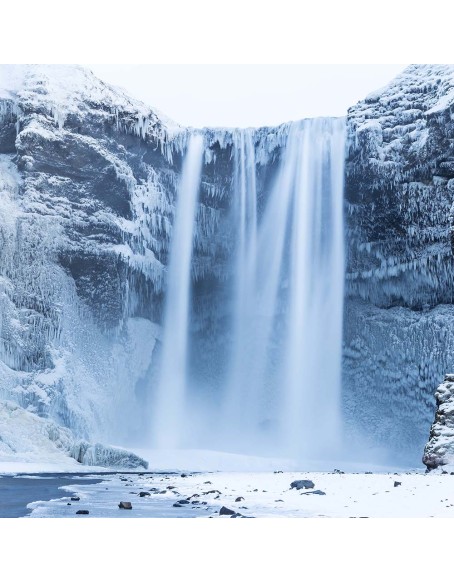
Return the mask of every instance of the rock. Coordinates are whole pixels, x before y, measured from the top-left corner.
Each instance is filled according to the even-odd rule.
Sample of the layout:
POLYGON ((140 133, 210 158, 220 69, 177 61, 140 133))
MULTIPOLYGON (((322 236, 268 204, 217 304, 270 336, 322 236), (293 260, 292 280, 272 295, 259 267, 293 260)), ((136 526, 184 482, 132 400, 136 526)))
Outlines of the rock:
POLYGON ((123 501, 121 501, 118 506, 121 509, 126 509, 130 510, 132 509, 132 505, 131 502, 123 501))
POLYGON ((179 500, 178 502, 183 505, 185 504, 189 504, 191 502, 185 499, 181 499, 183 500, 179 500))
POLYGON ((326 495, 326 493, 324 491, 320 490, 313 490, 315 491, 310 491, 301 493, 301 495, 312 495, 310 494, 319 495, 326 495))
POLYGON ((313 481, 309 480, 294 480, 290 485, 291 489, 296 488, 297 490, 314 488, 315 485, 313 481))
POLYGON ((80 497, 76 496, 72 497, 71 496, 71 501, 80 501, 80 497))
POLYGON ((204 482, 204 484, 212 484, 212 482, 211 481, 208 481, 204 482))
POLYGON ((171 490, 176 488, 176 486, 174 486, 170 485, 166 487, 168 488, 166 489, 171 490))
POLYGON ((428 470, 431 470, 444 465, 454 463, 454 374, 446 374, 443 383, 439 385, 435 393, 436 403, 436 409, 435 418, 432 424, 428 441, 425 447, 422 460, 428 470))
POLYGON ((151 493, 142 491, 140 492, 139 493, 139 497, 146 497, 151 495, 149 494, 151 493))
POLYGON ((184 506, 182 505, 178 502, 177 502, 173 504, 173 507, 178 507, 180 508, 184 506))
POLYGON ((283 471, 279 470, 278 471, 274 471, 274 475, 275 474, 283 473, 283 471))
POLYGON ((231 515, 229 516, 236 514, 236 512, 224 506, 219 510, 219 515, 231 515))
POLYGON ((242 514, 238 513, 232 513, 234 514, 230 515, 230 518, 234 518, 243 517, 242 514))
POLYGON ((213 494, 219 494, 220 496, 221 492, 218 490, 211 490, 203 493, 204 495, 213 494))
POLYGON ((394 487, 402 486, 400 485, 403 483, 396 481, 394 481, 394 487))
POLYGON ((188 475, 183 473, 183 474, 180 475, 180 477, 184 478, 188 477, 188 475))
POLYGON ((68 502, 67 505, 70 506, 72 504, 68 502))
POLYGON ((334 469, 333 473, 336 474, 344 474, 346 473, 338 469, 334 469))
POLYGON ((240 497, 242 496, 238 497, 235 499, 235 502, 239 502, 244 501, 244 497, 240 497))
POLYGON ((89 511, 87 510, 78 510, 76 513, 76 515, 88 515, 89 513, 89 511))

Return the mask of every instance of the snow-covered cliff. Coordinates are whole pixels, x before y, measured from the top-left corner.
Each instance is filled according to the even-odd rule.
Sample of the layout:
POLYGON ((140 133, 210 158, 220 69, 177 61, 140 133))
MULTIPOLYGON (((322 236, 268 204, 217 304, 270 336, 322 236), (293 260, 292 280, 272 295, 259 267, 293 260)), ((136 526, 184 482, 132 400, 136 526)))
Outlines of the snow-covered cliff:
POLYGON ((344 381, 347 411, 354 424, 360 425, 364 434, 393 448, 412 450, 417 461, 426 440, 434 409, 433 389, 454 365, 453 291, 454 275, 451 241, 452 221, 451 209, 454 196, 454 67, 450 65, 415 65, 409 67, 386 87, 375 92, 349 110, 349 149, 347 161, 346 190, 347 250, 348 256, 344 364, 344 381))
MULTIPOLYGON (((156 374, 156 355, 160 341, 165 271, 167 266, 177 184, 189 131, 117 89, 103 83, 82 66, 0 66, 0 327, 0 398, 12 400, 31 411, 72 429, 77 437, 129 443, 146 442, 149 419, 149 388, 156 374)), ((204 361, 195 363, 205 373, 213 367, 209 355, 222 347, 222 341, 212 345, 207 330, 217 328, 224 314, 210 308, 210 298, 223 293, 217 282, 225 280, 229 253, 233 243, 229 234, 232 149, 238 139, 238 131, 205 130, 205 161, 199 199, 192 270, 196 308, 200 315, 195 325, 205 346, 204 361)), ((257 150, 258 180, 266 184, 288 130, 288 124, 277 128, 253 131, 257 150)))

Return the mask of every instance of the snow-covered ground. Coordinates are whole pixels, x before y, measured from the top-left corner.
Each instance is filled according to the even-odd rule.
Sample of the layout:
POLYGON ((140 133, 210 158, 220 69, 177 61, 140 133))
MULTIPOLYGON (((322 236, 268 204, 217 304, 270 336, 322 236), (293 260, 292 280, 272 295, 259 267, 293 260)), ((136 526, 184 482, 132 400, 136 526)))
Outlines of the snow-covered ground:
POLYGON ((62 498, 44 502, 37 501, 28 506, 33 510, 30 517, 75 517, 86 519, 92 517, 219 517, 222 506, 247 517, 454 517, 454 500, 452 496, 454 481, 454 474, 426 474, 417 471, 402 473, 383 473, 269 472, 230 472, 179 474, 125 474, 106 475, 100 484, 78 484, 62 488, 62 498), (292 481, 310 479, 314 484, 314 488, 297 490, 291 486, 292 481), (131 502, 132 510, 120 509, 118 504, 122 501, 131 502), (77 515, 76 511, 81 509, 90 511, 88 515, 77 515), (74 494, 81 499, 77 501, 69 500, 74 494))
POLYGON ((84 466, 68 458, 64 462, 29 463, 0 462, 0 474, 40 473, 43 478, 45 473, 83 473, 103 479, 100 483, 78 481, 60 488, 62 492, 49 502, 37 499, 27 506, 32 510, 30 517, 75 517, 82 519, 93 517, 220 517, 220 508, 225 507, 246 517, 454 517, 454 467, 449 467, 426 474, 423 469, 403 469, 374 465, 347 463, 333 465, 331 471, 321 470, 301 471, 295 460, 255 457, 212 451, 153 451, 135 450, 150 462, 150 472, 129 471, 109 473, 107 468, 84 466), (300 490, 291 487, 291 482, 302 479, 313 481, 314 487, 300 490), (122 501, 132 502, 132 510, 120 509, 117 505, 122 501), (81 509, 90 511, 88 515, 75 514, 81 509), (70 500, 73 496, 80 497, 78 501, 70 500))

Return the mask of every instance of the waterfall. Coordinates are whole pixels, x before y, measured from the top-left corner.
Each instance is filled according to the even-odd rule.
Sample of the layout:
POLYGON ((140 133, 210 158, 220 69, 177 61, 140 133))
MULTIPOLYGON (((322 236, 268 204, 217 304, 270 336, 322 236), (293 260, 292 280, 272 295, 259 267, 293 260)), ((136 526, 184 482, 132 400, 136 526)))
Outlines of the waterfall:
POLYGON ((234 279, 234 312, 232 316, 233 347, 221 417, 227 440, 246 452, 249 447, 301 457, 335 456, 341 441, 341 361, 344 261, 343 220, 343 175, 345 132, 343 119, 313 119, 292 124, 275 181, 256 232, 255 215, 247 215, 246 207, 257 208, 255 181, 250 174, 255 172, 254 148, 244 148, 245 133, 237 146, 236 189, 237 252, 234 279))
POLYGON ((160 448, 177 448, 180 444, 182 428, 184 421, 188 377, 187 370, 189 313, 190 309, 191 265, 196 213, 201 175, 203 155, 203 136, 196 134, 190 136, 183 166, 181 181, 178 191, 178 197, 173 228, 167 281, 161 363, 156 397, 153 409, 152 429, 155 445, 160 448))
POLYGON ((229 235, 233 243, 229 259, 231 276, 223 282, 225 293, 218 294, 207 308, 218 308, 225 324, 206 335, 206 344, 200 343, 200 333, 189 329, 191 303, 191 260, 203 155, 203 141, 200 135, 191 136, 185 158, 173 230, 167 285, 160 377, 154 409, 155 444, 168 449, 186 445, 252 454, 278 454, 306 460, 328 460, 337 458, 342 441, 341 418, 341 361, 344 278, 343 187, 345 136, 345 120, 322 118, 290 123, 267 185, 259 178, 260 154, 255 130, 235 130, 231 135, 232 194, 229 218, 229 235), (187 364, 189 348, 209 349, 212 341, 225 344, 225 349, 216 353, 205 387, 191 375, 187 364), (192 332, 199 333, 197 343, 190 344, 192 332))

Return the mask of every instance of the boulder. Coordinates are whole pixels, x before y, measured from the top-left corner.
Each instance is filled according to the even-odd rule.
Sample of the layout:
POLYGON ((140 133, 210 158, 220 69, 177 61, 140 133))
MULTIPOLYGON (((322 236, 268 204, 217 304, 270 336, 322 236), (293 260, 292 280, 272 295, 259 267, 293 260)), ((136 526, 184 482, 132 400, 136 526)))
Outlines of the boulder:
POLYGON ((294 480, 290 485, 291 489, 296 488, 297 490, 304 489, 309 489, 314 488, 315 485, 313 481, 309 480, 294 480))
POLYGON ((121 501, 118 506, 121 509, 126 509, 130 510, 132 509, 132 505, 131 502, 123 501, 121 501))
POLYGON ((228 508, 224 506, 222 506, 219 512, 219 515, 227 515, 231 516, 236 515, 237 512, 228 508))

